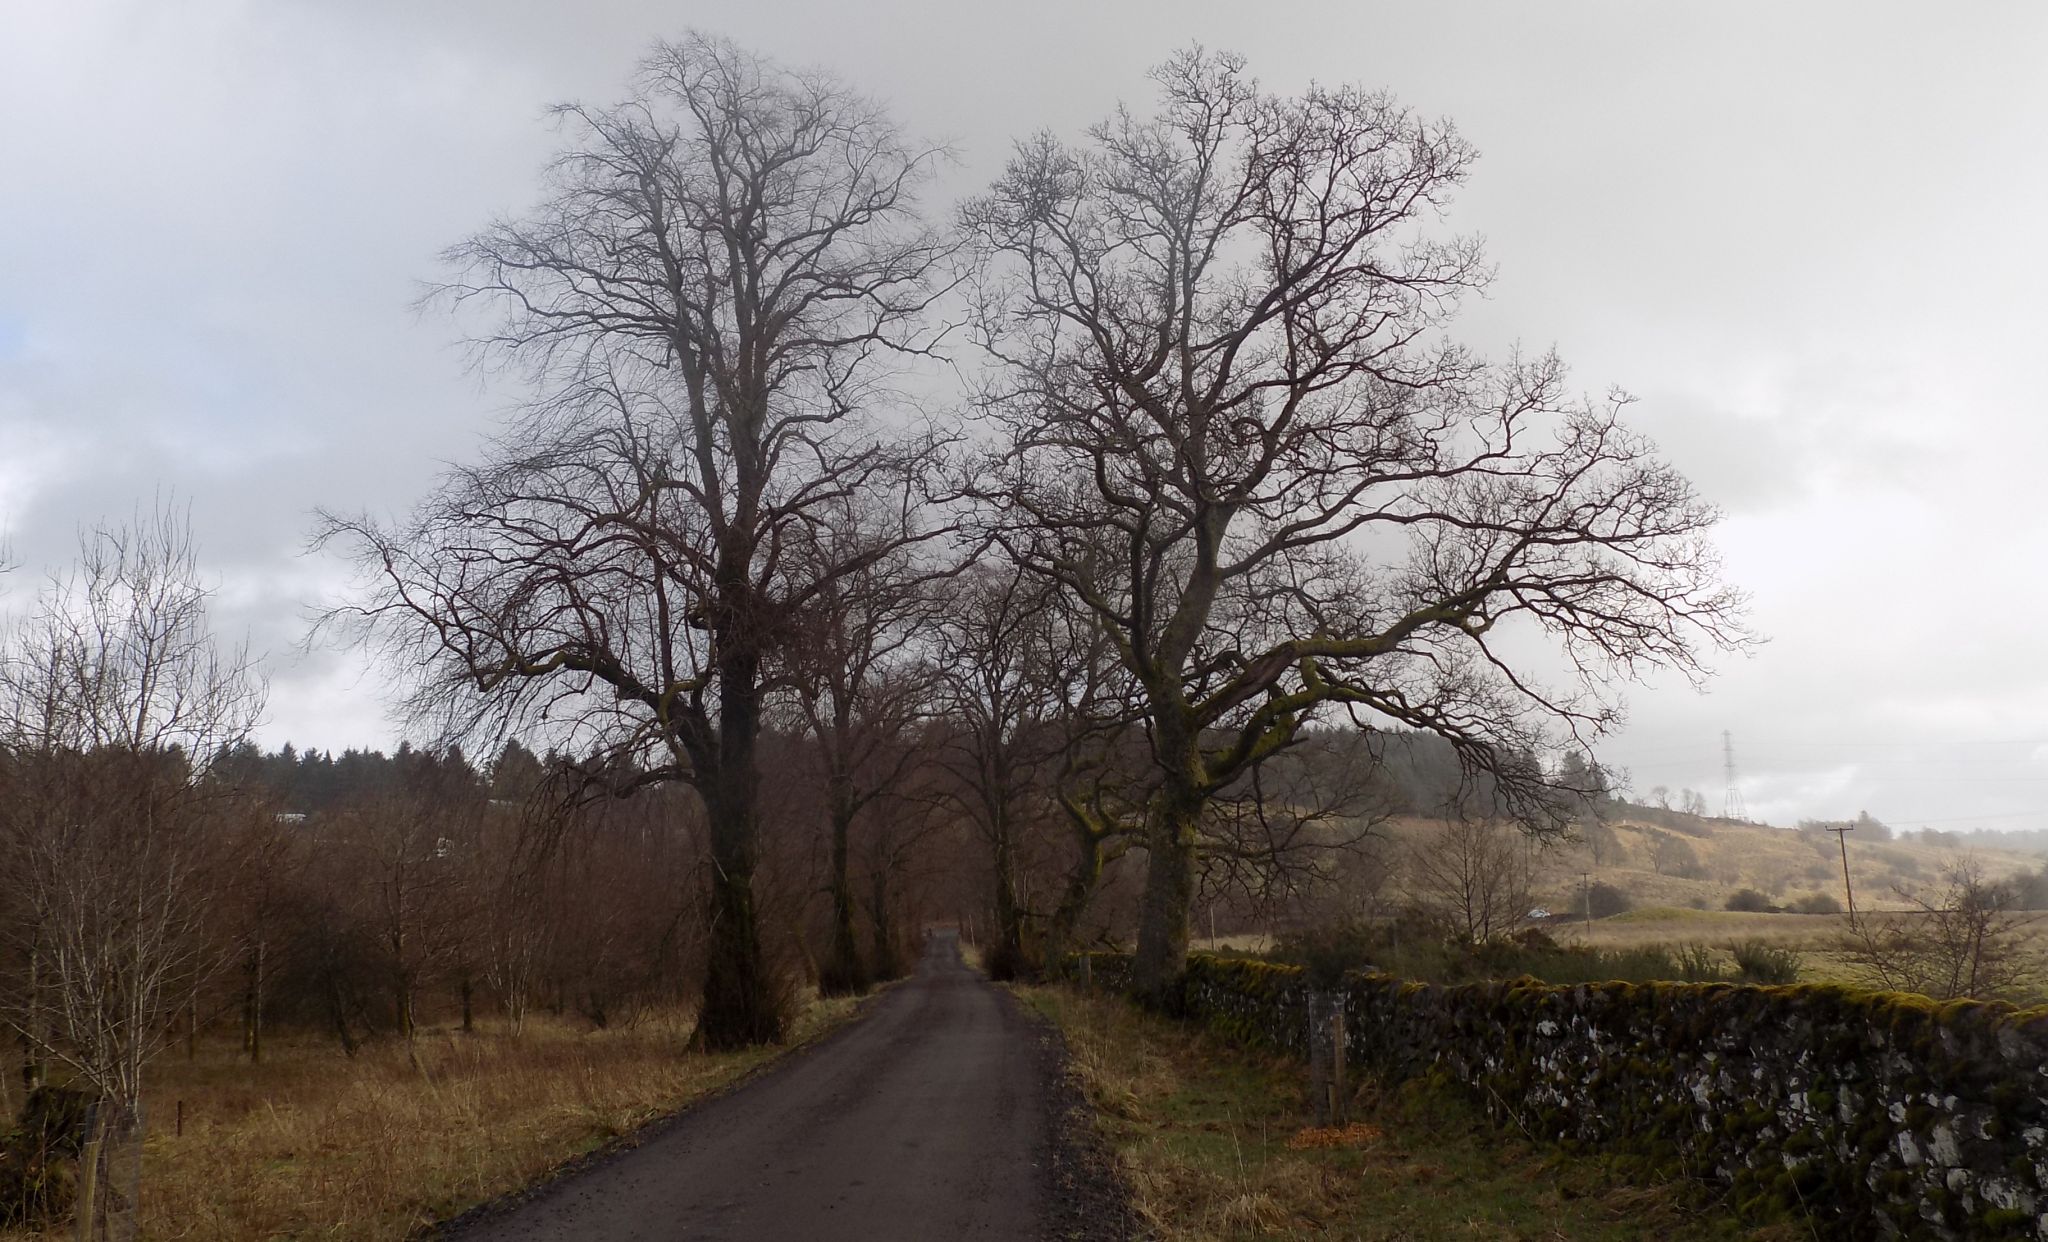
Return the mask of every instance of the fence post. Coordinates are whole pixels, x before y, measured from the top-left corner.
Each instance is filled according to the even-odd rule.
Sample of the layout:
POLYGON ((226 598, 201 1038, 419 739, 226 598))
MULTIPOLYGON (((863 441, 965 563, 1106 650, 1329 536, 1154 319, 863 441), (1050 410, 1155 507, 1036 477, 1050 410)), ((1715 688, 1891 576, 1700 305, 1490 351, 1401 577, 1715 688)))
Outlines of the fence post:
POLYGON ((1334 1077, 1335 1073, 1335 1051, 1330 1040, 1331 1028, 1329 1010, 1334 994, 1311 988, 1306 991, 1308 1060, 1309 1064, 1309 1091, 1313 1126, 1320 1128, 1332 1126, 1335 1107, 1334 1077))
POLYGON ((1348 1095, 1346 1067, 1347 1045, 1343 992, 1332 993, 1333 1002, 1329 1018, 1330 1042, 1332 1051, 1331 1098, 1332 1124, 1341 1127, 1348 1122, 1348 1095))

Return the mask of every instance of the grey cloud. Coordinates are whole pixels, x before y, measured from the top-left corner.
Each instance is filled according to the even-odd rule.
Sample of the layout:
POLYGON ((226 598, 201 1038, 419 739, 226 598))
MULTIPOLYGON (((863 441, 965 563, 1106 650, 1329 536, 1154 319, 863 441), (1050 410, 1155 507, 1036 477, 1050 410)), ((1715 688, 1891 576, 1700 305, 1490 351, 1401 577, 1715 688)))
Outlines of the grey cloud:
POLYGON ((2034 481, 2048 438, 2030 362, 2048 326, 2033 280, 2048 262, 2048 174, 2026 157, 2048 97, 2037 63, 2048 12, 1991 9, 1961 17, 1908 6, 1807 5, 1731 18, 1719 8, 1567 4, 1521 7, 1170 4, 712 3, 685 12, 649 2, 289 0, 268 4, 116 2, 0 10, 0 114, 30 121, 0 127, 0 513, 25 578, 66 553, 76 528, 166 492, 186 498, 221 590, 221 618, 274 657, 271 738, 383 745, 391 726, 354 656, 293 654, 306 608, 335 571, 299 556, 314 505, 399 512, 430 485, 439 460, 468 456, 509 394, 463 374, 450 323, 408 309, 440 246, 529 198, 551 140, 541 112, 551 100, 609 97, 647 41, 695 22, 792 61, 827 64, 891 102, 912 127, 958 147, 934 207, 986 180, 1017 136, 1042 126, 1070 133, 1142 89, 1142 69, 1189 39, 1242 50, 1273 86, 1360 79, 1457 123, 1485 152, 1450 226, 1486 235, 1501 278, 1458 329, 1488 352, 1554 342, 1589 391, 1617 384, 1640 395, 1636 419, 1732 518, 1724 536, 1731 575, 1752 589, 1770 647, 1729 665, 1708 696, 1660 683, 1631 693, 1632 725, 1610 748, 1639 781, 1717 790, 1720 729, 1754 739, 1755 801, 1781 816, 1900 811, 2020 815, 2044 802, 1998 765, 1949 762, 1941 784, 1821 743, 1918 737, 1933 758, 1982 756, 1990 739, 2048 736, 2048 678, 2027 655, 2048 596, 2031 578, 2048 537, 2034 481))

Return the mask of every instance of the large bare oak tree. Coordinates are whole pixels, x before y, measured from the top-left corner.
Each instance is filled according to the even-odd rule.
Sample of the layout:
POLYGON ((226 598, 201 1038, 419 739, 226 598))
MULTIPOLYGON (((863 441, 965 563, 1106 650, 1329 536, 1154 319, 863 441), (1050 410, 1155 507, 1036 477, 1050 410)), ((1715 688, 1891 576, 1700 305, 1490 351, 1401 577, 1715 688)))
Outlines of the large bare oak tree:
POLYGON ((1430 730, 1447 738, 1529 828, 1558 827, 1540 757, 1553 732, 1592 737, 1617 719, 1609 675, 1669 666, 1697 676, 1703 651, 1742 640, 1738 595, 1722 586, 1708 534, 1718 515, 1621 420, 1625 398, 1578 399, 1553 357, 1489 364, 1442 338, 1459 298, 1490 278, 1477 242, 1440 233, 1436 223, 1474 155, 1451 126, 1421 120, 1383 95, 1334 86, 1283 98, 1259 89, 1237 58, 1192 50, 1157 69, 1157 113, 1118 112, 1074 145, 1045 134, 1022 143, 1000 179, 963 214, 981 256, 977 330, 996 363, 980 399, 1008 433, 982 484, 996 533, 1018 560, 1059 583, 1095 617, 1140 692, 1155 778, 1141 816, 1148 863, 1135 974, 1140 990, 1164 998, 1183 969, 1206 822, 1217 795, 1288 744, 1319 710, 1430 730), (1538 646, 1561 655, 1561 676, 1545 680, 1538 646))
POLYGON ((778 1039, 784 1029, 756 918, 758 744, 764 694, 790 619, 822 586, 888 552, 887 540, 860 545, 847 563, 819 565, 788 556, 797 531, 886 478, 900 488, 904 457, 874 407, 885 398, 889 356, 918 346, 944 244, 917 216, 916 196, 938 153, 908 143, 881 107, 830 78, 765 62, 721 41, 696 36, 657 46, 617 107, 564 106, 557 114, 567 136, 539 205, 522 218, 497 222, 451 250, 446 298, 490 317, 477 340, 483 358, 523 366, 533 405, 485 464, 456 471, 408 522, 392 529, 364 520, 329 521, 375 582, 371 596, 349 614, 418 673, 427 701, 478 703, 476 719, 573 718, 580 742, 631 761, 629 785, 684 781, 703 799, 712 865, 711 938, 700 1038, 714 1048, 778 1039))

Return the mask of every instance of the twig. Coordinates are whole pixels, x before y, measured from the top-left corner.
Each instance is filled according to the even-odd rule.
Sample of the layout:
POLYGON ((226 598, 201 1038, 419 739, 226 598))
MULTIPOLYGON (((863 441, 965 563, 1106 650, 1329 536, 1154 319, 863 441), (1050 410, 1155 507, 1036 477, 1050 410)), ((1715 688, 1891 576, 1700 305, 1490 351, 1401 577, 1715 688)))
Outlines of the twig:
POLYGON ((1491 1085, 1482 1081, 1480 1085, 1500 1108, 1510 1118, 1529 1141, 1534 1143, 1538 1141, 1519 1115, 1491 1085))

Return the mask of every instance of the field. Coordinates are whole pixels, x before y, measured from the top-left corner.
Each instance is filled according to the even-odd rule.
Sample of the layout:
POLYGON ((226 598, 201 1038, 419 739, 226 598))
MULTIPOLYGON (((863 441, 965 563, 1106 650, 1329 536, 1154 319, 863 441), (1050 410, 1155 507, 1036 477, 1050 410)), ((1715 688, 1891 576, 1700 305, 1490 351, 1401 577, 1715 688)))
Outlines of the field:
MULTIPOLYGON (((537 1017, 517 1039, 491 1027, 469 1037, 448 1029, 423 1034, 411 1056, 398 1040, 380 1042, 347 1059, 331 1040, 285 1035, 266 1045, 264 1063, 251 1067, 233 1043, 202 1041, 191 1060, 180 1047, 154 1064, 147 1093, 141 1228, 144 1238, 231 1241, 262 1238, 397 1239, 424 1224, 530 1182, 564 1161, 594 1149, 737 1079, 776 1054, 776 1048, 713 1056, 686 1053, 687 1014, 653 1016, 624 1029, 592 1031, 587 1024, 537 1017)), ((811 1037, 852 1015, 853 1001, 812 1004, 799 1023, 799 1038, 811 1037)), ((5 1242, 24 1242, 41 1234, 0 1231, 5 1242)), ((0 1110, 10 1114, 19 1101, 0 1093, 0 1110)), ((68 1224, 47 1237, 70 1238, 68 1224)))
POLYGON ((1304 1134, 1303 1068, 1218 1042, 1202 1031, 1141 1014, 1125 1002, 1057 988, 1023 988, 1019 993, 1062 1028, 1074 1067, 1142 1215, 1165 1242, 1219 1242, 1226 1239, 1523 1239, 1622 1240, 1655 1237, 1677 1240, 1803 1238, 1798 1227, 1746 1225, 1699 1187, 1680 1184, 1634 1185, 1598 1163, 1562 1155, 1501 1133, 1465 1102, 1444 1093, 1382 1097, 1370 1083, 1362 1084, 1348 1133, 1304 1134))

